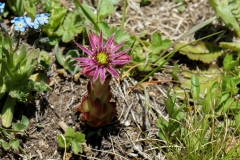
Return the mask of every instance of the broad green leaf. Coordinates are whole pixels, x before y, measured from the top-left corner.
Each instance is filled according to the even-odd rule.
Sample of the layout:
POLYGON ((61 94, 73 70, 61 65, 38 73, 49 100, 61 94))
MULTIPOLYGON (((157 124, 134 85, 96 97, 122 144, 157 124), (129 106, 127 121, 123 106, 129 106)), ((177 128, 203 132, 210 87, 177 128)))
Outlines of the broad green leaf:
POLYGON ((79 52, 76 50, 69 50, 66 55, 66 58, 68 58, 68 57, 72 59, 74 57, 75 58, 79 57, 79 52))
POLYGON ((74 154, 78 154, 79 152, 82 153, 82 148, 78 142, 74 141, 73 140, 71 145, 73 146, 71 148, 74 154))
POLYGON ((62 41, 66 43, 70 41, 71 41, 71 40, 74 36, 74 32, 70 30, 71 31, 65 31, 62 36, 62 41))
POLYGON ((58 142, 60 147, 63 148, 65 148, 65 144, 66 142, 66 148, 68 148, 70 144, 70 138, 63 137, 66 138, 65 139, 65 143, 63 138, 61 135, 58 135, 57 138, 57 142, 58 142))
POLYGON ((193 45, 187 45, 187 46, 185 46, 187 43, 184 43, 183 42, 175 45, 175 49, 179 49, 180 47, 181 49, 179 51, 181 54, 186 55, 188 56, 188 58, 192 59, 192 60, 198 60, 204 62, 204 63, 211 63, 211 62, 220 56, 224 53, 221 50, 216 44, 210 43, 209 42, 199 42, 193 45), (185 47, 181 48, 182 46, 185 46, 185 47))
POLYGON ((85 24, 90 22, 94 25, 95 29, 99 32, 100 31, 98 26, 96 22, 97 22, 97 18, 96 14, 92 11, 86 3, 81 4, 78 0, 74 0, 74 2, 77 8, 77 13, 78 11, 79 15, 84 16, 84 21, 86 21, 86 23, 85 24))
POLYGON ((75 137, 76 142, 80 143, 84 143, 86 140, 85 139, 85 135, 79 132, 76 132, 74 137, 75 137))
MULTIPOLYGON (((193 71, 188 71, 186 70, 182 72, 183 76, 184 77, 180 79, 181 85, 175 85, 174 87, 174 91, 177 94, 178 98, 184 99, 185 95, 184 89, 187 93, 190 93, 192 83, 191 80, 192 75, 194 74, 198 76, 200 87, 200 95, 204 96, 204 95, 207 89, 208 91, 216 81, 220 81, 222 76, 221 70, 219 68, 215 67, 210 67, 208 70, 204 71, 197 71, 191 70, 193 71)), ((191 97, 190 94, 189 97, 191 97)))
POLYGON ((26 127, 27 126, 22 123, 13 123, 12 125, 13 129, 14 129, 18 131, 25 131, 26 127))
POLYGON ((7 151, 9 148, 10 150, 10 145, 6 142, 1 142, 1 144, 4 150, 7 151))
POLYGON ((74 129, 70 128, 67 128, 65 136, 70 138, 74 138, 75 132, 74 133, 74 129))
POLYGON ((239 38, 240 36, 240 18, 239 20, 240 12, 240 1, 238 0, 209 0, 210 5, 212 6, 215 11, 216 14, 228 27, 233 28, 238 36, 239 38))
MULTIPOLYGON (((114 38, 115 42, 118 44, 122 42, 125 42, 129 40, 130 38, 129 34, 120 29, 117 30, 113 33, 115 33, 114 38)), ((112 29, 111 27, 110 31, 112 29)))
POLYGON ((9 145, 14 149, 18 149, 19 145, 19 140, 15 139, 11 139, 9 142, 9 145))
POLYGON ((64 66, 64 58, 62 54, 59 49, 58 44, 59 43, 57 43, 54 48, 54 51, 56 55, 57 60, 60 65, 64 66))
POLYGON ((29 121, 27 117, 26 116, 22 116, 22 118, 21 123, 27 126, 29 125, 29 121))
POLYGON ((2 111, 1 120, 2 118, 2 125, 7 128, 9 128, 11 126, 13 115, 16 102, 16 99, 11 97, 12 96, 8 96, 4 104, 2 111))
POLYGON ((162 37, 160 33, 154 33, 151 38, 151 47, 150 47, 153 53, 156 54, 160 54, 161 52, 162 51, 166 49, 171 45, 171 41, 168 39, 162 40, 162 37))
POLYGON ((219 46, 224 49, 230 49, 234 51, 240 51, 240 43, 238 42, 220 42, 219 46))
POLYGON ((212 86, 207 92, 204 97, 203 101, 201 103, 203 112, 206 114, 210 114, 209 113, 211 109, 216 109, 216 108, 221 100, 221 95, 222 97, 221 90, 219 88, 219 83, 217 82, 215 82, 212 86))
POLYGON ((35 4, 31 1, 24 1, 24 8, 30 18, 31 17, 33 19, 35 19, 35 16, 37 13, 35 4))
POLYGON ((64 20, 63 25, 60 26, 56 32, 56 33, 58 36, 62 36, 62 41, 66 43, 67 42, 71 41, 74 36, 74 35, 78 34, 82 32, 82 26, 80 24, 80 17, 75 14, 71 12, 69 13, 68 13, 64 20))
POLYGON ((240 62, 233 60, 233 55, 231 54, 227 54, 224 59, 223 62, 223 66, 226 71, 229 71, 236 67, 238 67, 238 63, 240 62))
POLYGON ((103 36, 106 40, 110 35, 109 29, 110 31, 110 29, 107 23, 105 22, 100 22, 97 24, 99 28, 102 32, 103 34, 103 36))
POLYGON ((102 21, 102 20, 110 15, 115 11, 117 7, 114 6, 115 4, 119 2, 119 0, 100 0, 99 3, 98 8, 97 12, 98 10, 97 16, 98 14, 98 21, 102 21))
POLYGON ((40 63, 44 68, 45 70, 49 70, 50 68, 51 58, 49 54, 45 51, 42 50, 40 53, 40 63))
POLYGON ((55 31, 59 25, 60 24, 61 24, 67 12, 67 9, 66 9, 62 7, 63 8, 52 9, 50 15, 49 19, 49 23, 48 24, 44 26, 44 31, 48 34, 46 35, 51 36, 55 34, 56 34, 55 31))

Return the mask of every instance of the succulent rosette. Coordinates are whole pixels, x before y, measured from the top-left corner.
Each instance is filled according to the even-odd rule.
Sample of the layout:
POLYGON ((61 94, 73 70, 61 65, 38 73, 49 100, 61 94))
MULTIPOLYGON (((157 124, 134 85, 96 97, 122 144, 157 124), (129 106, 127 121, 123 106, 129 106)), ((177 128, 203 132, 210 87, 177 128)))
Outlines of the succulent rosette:
POLYGON ((93 127, 101 127, 106 125, 111 122, 114 117, 116 113, 116 103, 114 102, 110 102, 112 96, 109 83, 111 79, 111 75, 108 75, 106 79, 102 85, 99 79, 99 77, 94 83, 90 80, 87 87, 88 92, 88 96, 84 97, 83 98, 81 103, 77 110, 81 112, 80 116, 80 120, 85 122, 89 125, 93 127))
POLYGON ((93 77, 93 82, 94 80, 95 82, 99 75, 101 83, 103 83, 105 79, 106 75, 106 72, 117 78, 119 78, 119 74, 118 73, 115 69, 123 66, 129 62, 131 61, 131 57, 125 54, 130 50, 126 49, 122 51, 118 52, 117 51, 123 46, 124 42, 121 43, 117 45, 114 44, 114 34, 107 40, 105 44, 103 44, 103 39, 102 32, 100 32, 100 36, 98 38, 98 36, 94 34, 90 34, 89 37, 90 47, 89 49, 75 42, 79 48, 81 48, 84 52, 88 54, 88 58, 75 58, 75 60, 79 62, 76 64, 82 66, 82 74, 83 74, 89 77, 93 77))
POLYGON ((92 79, 88 83, 87 89, 89 94, 85 97, 84 96, 81 103, 78 107, 77 110, 81 112, 80 116, 80 120, 85 122, 89 125, 93 127, 101 127, 111 122, 114 117, 116 113, 116 102, 110 102, 112 95, 109 84, 111 80, 112 76, 117 77, 118 79, 119 75, 116 69, 122 67, 131 60, 131 57, 126 54, 130 49, 126 49, 118 52, 119 49, 123 46, 124 42, 117 45, 114 44, 114 34, 103 44, 103 36, 101 31, 99 37, 95 34, 89 34, 90 48, 87 48, 75 42, 79 48, 83 50, 89 56, 86 58, 75 58, 75 60, 79 62, 76 64, 82 66, 81 73, 92 79))

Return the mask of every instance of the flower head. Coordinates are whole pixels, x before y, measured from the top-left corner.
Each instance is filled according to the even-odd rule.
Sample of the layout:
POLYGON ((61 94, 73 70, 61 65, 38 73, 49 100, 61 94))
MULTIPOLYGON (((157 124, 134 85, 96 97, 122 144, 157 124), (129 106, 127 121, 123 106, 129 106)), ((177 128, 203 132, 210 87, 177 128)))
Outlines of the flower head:
POLYGON ((24 32, 25 31, 27 27, 27 23, 25 21, 23 17, 15 17, 12 21, 11 19, 11 23, 14 23, 14 28, 17 32, 18 31, 24 32))
POLYGON ((100 32, 100 36, 98 37, 97 35, 93 34, 89 34, 90 49, 87 48, 75 42, 79 48, 80 48, 85 52, 88 54, 88 58, 75 58, 75 60, 79 62, 76 64, 82 66, 82 73, 86 75, 86 76, 93 77, 93 81, 97 80, 98 76, 100 76, 100 80, 102 84, 105 81, 106 73, 107 72, 117 78, 120 77, 118 73, 114 68, 122 67, 123 66, 130 61, 131 61, 131 57, 125 54, 130 50, 126 49, 122 51, 118 52, 117 51, 123 46, 124 42, 121 43, 117 45, 114 44, 114 33, 103 45, 103 39, 102 32, 100 32))
POLYGON ((30 17, 24 16, 24 18, 23 16, 24 20, 28 27, 32 28, 33 24, 32 19, 30 17))
POLYGON ((3 13, 3 10, 5 6, 5 3, 1 3, 0 1, 0 13, 3 13))
POLYGON ((48 23, 49 17, 50 15, 47 13, 40 13, 42 14, 37 14, 36 17, 36 19, 39 24, 43 25, 48 23))

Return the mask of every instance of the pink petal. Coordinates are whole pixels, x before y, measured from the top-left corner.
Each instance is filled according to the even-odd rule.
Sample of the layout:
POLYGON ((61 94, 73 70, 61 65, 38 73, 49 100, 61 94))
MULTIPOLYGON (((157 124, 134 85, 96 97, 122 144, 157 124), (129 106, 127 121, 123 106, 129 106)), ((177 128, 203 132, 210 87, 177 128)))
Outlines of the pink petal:
POLYGON ((123 42, 119 44, 118 45, 111 49, 111 53, 113 54, 114 53, 119 49, 122 47, 125 42, 123 42))
POLYGON ((126 49, 122 51, 114 54, 111 54, 110 57, 114 59, 114 58, 122 56, 122 55, 127 53, 130 49, 126 49))
POLYGON ((86 71, 82 69, 81 71, 82 75, 83 73, 86 77, 93 78, 95 71, 95 69, 94 69, 87 71, 86 71))
POLYGON ((98 46, 99 42, 99 37, 97 35, 93 34, 91 34, 89 38, 90 39, 91 39, 95 47, 98 46))
POLYGON ((93 77, 93 81, 96 81, 98 77, 99 73, 99 68, 97 66, 93 77))
POLYGON ((112 43, 113 45, 114 37, 114 33, 107 41, 105 44, 104 49, 111 49, 112 43))
POLYGON ((90 63, 88 62, 93 62, 95 61, 91 58, 72 58, 75 60, 81 62, 85 62, 90 63))
POLYGON ((106 69, 110 74, 117 78, 119 78, 119 75, 117 71, 110 66, 109 65, 106 69))
POLYGON ((89 37, 88 35, 89 38, 89 41, 91 46, 93 50, 93 52, 96 52, 97 48, 96 47, 98 43, 98 39, 100 39, 94 34, 90 35, 89 33, 89 37))
POLYGON ((110 62, 114 65, 123 65, 127 64, 130 60, 113 60, 110 62))
POLYGON ((79 44, 74 41, 77 46, 90 56, 92 57, 94 54, 92 51, 79 44))
POLYGON ((104 67, 100 67, 99 69, 100 79, 101 83, 103 84, 105 80, 105 71, 104 67))
POLYGON ((84 70, 84 72, 90 71, 91 70, 97 67, 93 65, 87 67, 83 67, 82 70, 84 70))
POLYGON ((102 31, 100 31, 99 44, 100 49, 104 48, 103 47, 102 44, 103 46, 103 38, 102 31))

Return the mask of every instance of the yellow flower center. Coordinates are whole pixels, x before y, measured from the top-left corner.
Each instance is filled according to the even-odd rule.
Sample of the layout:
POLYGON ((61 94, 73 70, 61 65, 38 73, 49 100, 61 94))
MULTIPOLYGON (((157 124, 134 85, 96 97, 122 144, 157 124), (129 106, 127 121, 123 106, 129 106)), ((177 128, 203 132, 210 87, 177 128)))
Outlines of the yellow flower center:
POLYGON ((19 23, 18 26, 21 27, 22 27, 22 23, 19 23))
POLYGON ((102 65, 105 65, 107 62, 107 57, 106 53, 102 52, 100 53, 98 53, 96 57, 97 62, 102 65))

